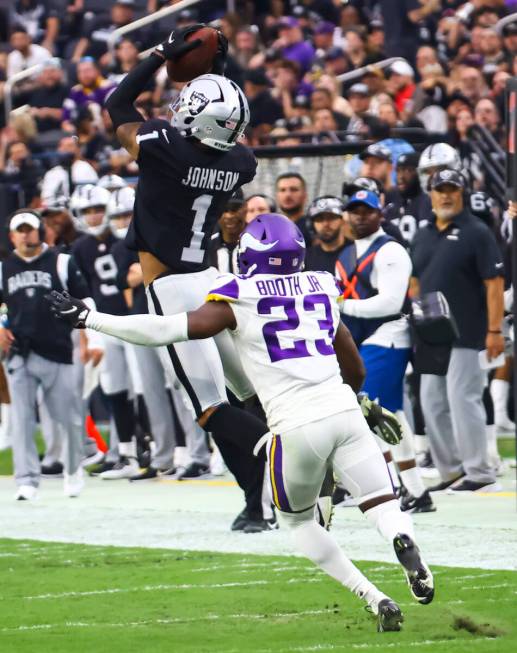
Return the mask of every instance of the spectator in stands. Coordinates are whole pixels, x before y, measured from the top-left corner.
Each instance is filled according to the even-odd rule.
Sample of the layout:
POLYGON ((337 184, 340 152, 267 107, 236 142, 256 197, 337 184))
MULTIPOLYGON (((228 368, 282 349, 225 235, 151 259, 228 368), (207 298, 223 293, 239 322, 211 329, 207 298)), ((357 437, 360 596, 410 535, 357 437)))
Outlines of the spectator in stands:
POLYGON ((67 131, 74 131, 73 121, 76 119, 80 108, 86 105, 97 105, 99 113, 107 97, 114 87, 113 83, 103 78, 97 65, 91 57, 84 57, 77 65, 76 71, 77 77, 79 83, 72 87, 64 103, 63 110, 63 128, 67 131))
MULTIPOLYGON (((93 57, 97 61, 104 65, 109 62, 109 55, 105 56, 107 52, 107 44, 109 36, 118 28, 131 23, 134 19, 134 8, 135 4, 134 0, 116 0, 112 7, 109 16, 101 14, 93 17, 89 20, 85 21, 82 34, 73 53, 72 60, 75 63, 79 62, 85 55, 93 57)), ((134 39, 141 41, 142 37, 141 33, 133 32, 132 35, 134 39)))
POLYGON ((339 142, 339 137, 335 133, 338 129, 338 125, 334 114, 329 108, 322 108, 313 112, 313 117, 311 130, 314 134, 313 141, 321 143, 328 142, 339 142))
POLYGON ((32 43, 32 39, 25 28, 21 26, 15 26, 11 32, 10 43, 12 49, 7 58, 7 78, 9 79, 14 75, 35 65, 40 64, 52 57, 50 53, 45 47, 32 43))
POLYGON ((327 51, 324 57, 324 69, 326 73, 334 76, 338 76, 352 70, 352 65, 348 57, 342 48, 338 46, 334 46, 327 51))
POLYGON ((414 71, 410 65, 403 61, 396 61, 389 67, 389 77, 387 87, 388 92, 393 96, 396 108, 400 112, 404 111, 407 102, 412 99, 416 88, 414 81, 414 71))
POLYGON ((483 37, 481 43, 481 52, 483 56, 484 65, 491 64, 497 65, 502 63, 505 58, 502 41, 499 35, 494 28, 486 28, 483 33, 483 37))
POLYGON ((52 202, 54 198, 63 196, 69 198, 75 187, 82 184, 91 183, 96 183, 98 176, 94 168, 82 158, 77 137, 68 136, 61 139, 58 146, 57 151, 60 159, 60 163, 49 170, 45 175, 42 182, 41 195, 43 202, 52 202))
POLYGON ((325 52, 331 48, 334 42, 334 34, 336 27, 333 23, 326 21, 322 21, 316 25, 314 31, 313 42, 319 56, 320 52, 325 52))
POLYGON ((385 49, 385 36, 384 27, 381 21, 377 20, 371 20, 368 26, 367 49, 370 61, 374 62, 382 60, 386 58, 385 49))
POLYGON ((99 133, 98 127, 95 123, 89 107, 82 107, 75 122, 76 134, 77 140, 83 157, 88 162, 98 171, 99 166, 99 162, 107 142, 103 135, 99 133))
MULTIPOLYGON (((137 43, 129 37, 122 37, 116 46, 114 61, 110 67, 110 71, 106 78, 111 82, 118 85, 126 75, 138 62, 139 49, 137 43)), ((138 96, 138 102, 151 102, 156 85, 154 78, 151 78, 146 85, 145 90, 138 96)))
POLYGON ((280 50, 284 58, 297 63, 303 73, 307 72, 311 67, 315 57, 315 51, 311 44, 304 40, 304 36, 297 19, 293 17, 284 17, 279 21, 278 26, 279 37, 275 42, 273 47, 280 50))
POLYGON ((10 23, 24 28, 33 41, 40 44, 51 53, 54 53, 56 40, 59 32, 59 13, 55 3, 46 2, 43 0, 15 0, 11 12, 10 23))
POLYGON ((465 97, 474 105, 478 100, 486 95, 488 91, 485 81, 481 72, 477 68, 471 67, 464 67, 460 74, 459 92, 465 97))
POLYGON ((258 215, 262 213, 274 213, 277 209, 276 204, 272 198, 266 195, 260 194, 248 196, 246 203, 246 209, 245 220, 246 224, 250 222, 258 215))
POLYGON ((279 212, 285 215, 299 227, 305 239, 307 246, 309 246, 312 239, 306 223, 305 212, 305 207, 307 200, 306 180, 298 173, 287 172, 278 176, 276 180, 276 201, 279 212))
POLYGON ((279 99, 283 99, 283 96, 288 94, 293 98, 299 95, 310 95, 313 89, 312 85, 302 80, 301 78, 299 65, 296 62, 283 59, 273 65, 272 79, 274 84, 274 90, 273 94, 279 99))
POLYGON ((246 69, 252 57, 260 51, 259 44, 259 38, 258 31, 250 26, 251 27, 243 27, 238 30, 235 36, 235 50, 234 57, 236 62, 241 68, 246 69))
POLYGON ((475 123, 488 130, 498 143, 503 144, 503 124, 496 105, 494 101, 487 97, 479 100, 476 104, 474 114, 474 119, 475 123))
POLYGON ((506 58, 507 63, 511 65, 512 56, 517 53, 517 22, 513 22, 504 26, 502 32, 503 38, 503 42, 506 58))
POLYGON ((270 82, 265 73, 263 68, 248 70, 245 74, 244 91, 249 102, 250 112, 250 126, 252 130, 252 136, 253 142, 258 142, 258 139, 261 135, 269 132, 276 121, 284 116, 282 106, 279 101, 272 96, 270 89, 270 82))
POLYGON ((380 124, 377 117, 370 113, 371 95, 368 86, 363 83, 359 82, 352 85, 348 92, 348 100, 353 113, 347 128, 350 131, 367 135, 380 124))
POLYGON ((482 187, 483 177, 481 162, 477 153, 472 151, 470 144, 470 129, 475 123, 473 112, 469 107, 463 107, 458 112, 454 121, 454 126, 449 135, 450 142, 459 153, 462 164, 462 168, 466 173, 471 183, 473 189, 478 190, 482 187))
POLYGON ((348 117, 341 112, 334 109, 334 102, 332 93, 327 87, 316 87, 314 90, 310 98, 311 109, 314 112, 324 109, 328 110, 333 114, 333 118, 339 130, 346 130, 350 121, 348 117))
POLYGON ((307 249, 305 261, 305 269, 310 270, 326 271, 334 275, 336 262, 345 244, 345 237, 343 227, 344 204, 340 198, 331 196, 323 196, 314 200, 310 205, 307 213, 318 242, 307 249))
POLYGON ((419 44, 419 23, 441 8, 441 0, 382 0, 380 2, 386 38, 385 52, 388 57, 399 56, 407 58, 409 61, 413 61, 419 44))
POLYGON ((346 42, 346 53, 348 58, 351 63, 353 68, 358 68, 373 62, 369 59, 366 47, 366 40, 359 30, 355 28, 345 31, 344 35, 346 42))
POLYGON ((26 206, 37 206, 37 200, 39 197, 39 185, 43 175, 43 169, 40 162, 32 159, 30 150, 24 142, 20 141, 12 141, 5 148, 5 153, 3 145, 0 145, 0 183, 8 183, 18 195, 22 204, 26 206))
POLYGON ((504 349, 504 340, 501 332, 504 307, 503 294, 504 289, 503 262, 494 236, 488 227, 470 213, 464 203, 465 182, 461 174, 451 170, 443 170, 434 174, 430 181, 432 206, 437 220, 419 230, 412 243, 413 279, 413 291, 419 295, 440 290, 445 296, 458 326, 459 336, 453 347, 446 377, 423 373, 421 384, 421 400, 433 459, 443 481, 433 489, 438 490, 451 486, 455 492, 467 492, 482 489, 495 489, 495 474, 488 461, 487 445, 486 416, 482 401, 486 373, 479 366, 478 352, 486 346, 488 359, 496 358, 504 349))
POLYGON ((46 132, 60 130, 62 117, 62 108, 64 101, 68 94, 68 90, 64 82, 64 76, 59 59, 52 58, 45 63, 42 71, 38 78, 38 88, 33 91, 28 99, 28 103, 31 108, 31 114, 36 121, 39 134, 46 132))

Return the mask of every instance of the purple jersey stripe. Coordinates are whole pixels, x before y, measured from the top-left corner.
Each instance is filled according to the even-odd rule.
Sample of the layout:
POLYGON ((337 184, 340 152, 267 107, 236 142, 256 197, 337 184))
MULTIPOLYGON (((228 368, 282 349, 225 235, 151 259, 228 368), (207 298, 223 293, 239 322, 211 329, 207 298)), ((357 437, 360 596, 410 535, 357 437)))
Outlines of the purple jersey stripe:
POLYGON ((274 436, 275 442, 273 464, 273 468, 274 484, 278 498, 278 507, 285 512, 292 512, 286 493, 283 478, 283 454, 281 438, 280 436, 274 436))
POLYGON ((239 289, 237 281, 234 279, 225 284, 221 286, 210 289, 209 295, 215 295, 225 297, 232 301, 237 301, 239 297, 239 289))

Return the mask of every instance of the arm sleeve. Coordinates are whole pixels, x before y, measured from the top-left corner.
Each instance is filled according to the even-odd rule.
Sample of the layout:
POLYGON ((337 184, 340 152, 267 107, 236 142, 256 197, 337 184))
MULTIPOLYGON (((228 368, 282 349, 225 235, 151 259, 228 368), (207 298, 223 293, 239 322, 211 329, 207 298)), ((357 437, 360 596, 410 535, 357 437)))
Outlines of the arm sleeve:
POLYGON ((187 313, 182 313, 170 316, 146 315, 142 314, 118 316, 91 311, 86 318, 86 327, 105 334, 113 336, 134 344, 149 346, 165 346, 169 344, 188 340, 188 320, 187 313))
POLYGON ((90 292, 87 283, 74 258, 70 255, 68 266, 68 288, 71 295, 80 299, 84 299, 90 296, 90 292))
POLYGON ((475 234, 474 243, 476 265, 479 275, 483 280, 495 278, 499 276, 504 276, 504 265, 501 253, 494 236, 489 228, 481 229, 475 234))
POLYGON ((341 302, 341 312, 347 315, 362 318, 372 318, 388 316, 400 312, 407 292, 411 270, 411 261, 403 247, 395 243, 389 243, 379 250, 374 261, 374 269, 376 273, 378 295, 362 300, 353 300, 347 299, 341 302))

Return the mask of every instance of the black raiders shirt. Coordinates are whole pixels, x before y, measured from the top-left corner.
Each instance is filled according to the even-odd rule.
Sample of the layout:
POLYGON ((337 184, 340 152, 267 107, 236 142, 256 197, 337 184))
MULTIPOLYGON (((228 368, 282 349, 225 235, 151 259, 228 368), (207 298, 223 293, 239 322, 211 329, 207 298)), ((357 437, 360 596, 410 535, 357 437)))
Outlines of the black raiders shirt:
POLYGON ((128 311, 124 298, 117 285, 117 266, 110 249, 119 241, 108 229, 100 239, 92 235, 88 235, 75 241, 72 246, 72 253, 79 267, 87 282, 98 311, 115 315, 125 315, 128 311))
POLYGON ((208 267, 207 254, 213 230, 229 198, 237 188, 251 181, 255 174, 257 164, 251 149, 237 143, 230 151, 223 152, 201 146, 197 141, 185 138, 165 120, 154 119, 144 122, 138 132, 137 141, 139 145, 139 179, 136 191, 134 215, 126 240, 128 248, 150 252, 173 271, 183 273, 196 272, 208 267))
POLYGON ((60 363, 71 364, 73 347, 71 337, 72 327, 62 320, 56 318, 51 312, 49 303, 44 297, 53 290, 61 291, 67 289, 72 296, 82 299, 90 295, 86 282, 72 257, 67 254, 59 253, 55 248, 46 248, 39 256, 31 260, 25 260, 13 252, 0 264, 0 301, 6 303, 8 310, 8 326, 15 338, 14 350, 26 355, 31 351, 49 360, 60 363))

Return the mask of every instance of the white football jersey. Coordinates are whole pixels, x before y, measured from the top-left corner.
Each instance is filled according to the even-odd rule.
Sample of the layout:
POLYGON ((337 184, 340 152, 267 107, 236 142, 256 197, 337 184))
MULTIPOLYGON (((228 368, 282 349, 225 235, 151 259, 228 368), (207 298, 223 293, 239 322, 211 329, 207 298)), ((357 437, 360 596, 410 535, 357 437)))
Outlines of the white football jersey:
POLYGON ((340 294, 333 276, 325 272, 300 272, 290 275, 254 275, 247 278, 230 274, 219 275, 206 300, 225 301, 232 307, 237 325, 232 333, 245 370, 256 390, 267 416, 269 428, 277 434, 357 406, 356 395, 349 386, 343 383, 332 343, 341 318, 337 299, 340 294))

